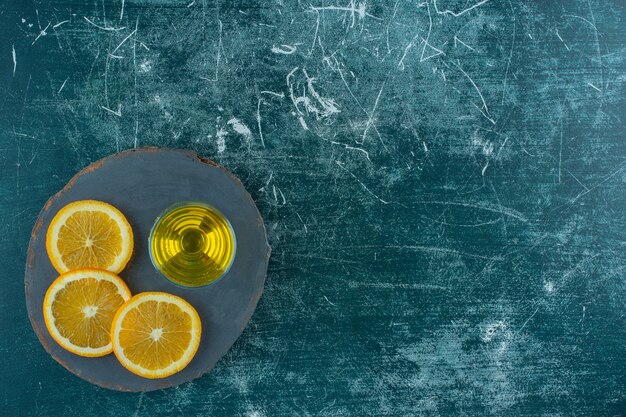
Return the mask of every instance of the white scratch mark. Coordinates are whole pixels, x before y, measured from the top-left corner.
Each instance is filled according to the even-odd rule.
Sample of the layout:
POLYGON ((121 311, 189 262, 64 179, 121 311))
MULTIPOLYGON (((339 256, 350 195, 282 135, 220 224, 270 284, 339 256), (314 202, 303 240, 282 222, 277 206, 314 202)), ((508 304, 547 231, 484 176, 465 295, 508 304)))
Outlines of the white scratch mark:
POLYGON ((281 189, 276 187, 275 185, 272 185, 273 194, 275 202, 277 206, 284 206, 286 203, 286 199, 281 189), (280 194, 282 199, 282 203, 279 204, 278 199, 278 194, 280 194), (278 193, 277 191, 278 189, 278 193))
POLYGON ((484 203, 476 204, 463 202, 445 201, 422 201, 417 204, 426 204, 445 205, 449 205, 462 207, 479 209, 501 214, 511 217, 515 218, 523 222, 528 222, 528 218, 518 211, 502 206, 503 205, 495 206, 484 203))
POLYGON ((134 412, 133 417, 138 417, 140 409, 141 409, 142 403, 144 396, 145 393, 143 391, 139 396, 139 398, 134 412))
POLYGON ((121 106, 122 108, 121 102, 119 105, 118 103, 118 107, 117 111, 112 110, 109 108, 101 105, 100 107, 105 110, 119 117, 121 117, 122 116, 121 111, 121 106))
POLYGON ((219 154, 223 153, 226 149, 225 138, 228 134, 228 132, 222 128, 220 128, 216 133, 216 139, 217 151, 219 154))
POLYGON ((433 3, 436 13, 442 15, 450 15, 456 17, 458 17, 484 4, 488 2, 490 0, 483 0, 459 12, 455 12, 451 10, 447 9, 440 11, 439 10, 437 6, 437 0, 433 0, 433 3))
POLYGON ((238 119, 234 117, 227 121, 228 126, 229 124, 235 132, 244 136, 247 141, 250 141, 252 138, 252 133, 248 127, 242 122, 238 119))
POLYGON ((453 63, 463 74, 470 82, 475 89, 479 95, 483 105, 482 107, 488 115, 489 111, 487 105, 483 96, 480 90, 472 78, 462 69, 458 63, 453 63))
POLYGON ((33 42, 32 42, 31 46, 35 44, 40 37, 48 35, 47 34, 46 30, 47 30, 51 23, 50 21, 47 26, 42 30, 40 32, 33 42))
POLYGON ((420 63, 428 60, 439 55, 444 54, 442 50, 436 48, 429 44, 429 41, 432 30, 432 16, 431 18, 430 8, 427 2, 427 11, 429 19, 429 27, 426 39, 422 39, 424 44, 422 50, 420 58, 420 63), (426 47, 429 47, 436 52, 424 58, 426 47))
POLYGON ((602 92, 602 90, 594 85, 590 82, 588 82, 587 85, 588 85, 599 92, 602 92))
POLYGON ((321 97, 315 89, 313 84, 316 78, 311 77, 307 74, 306 69, 303 68, 302 70, 307 80, 308 90, 313 97, 317 100, 322 107, 322 112, 317 111, 316 113, 320 115, 322 118, 327 117, 333 114, 341 112, 340 111, 337 104, 334 100, 327 98, 321 97))
POLYGON ((580 16, 575 15, 565 14, 564 17, 570 17, 579 19, 587 23, 591 26, 593 27, 596 32, 599 32, 595 24, 590 21, 587 19, 580 16))
POLYGON ((504 80, 503 82, 502 105, 504 105, 505 96, 509 70, 511 62, 515 43, 516 35, 516 20, 513 7, 509 0, 509 4, 511 8, 511 13, 513 17, 513 31, 512 40, 506 67, 504 80))
POLYGON ((363 19, 367 16, 373 18, 377 20, 382 20, 381 18, 372 15, 366 12, 366 2, 360 2, 357 7, 356 1, 352 0, 348 6, 329 6, 317 7, 311 6, 310 9, 317 12, 325 10, 339 11, 350 12, 352 20, 351 26, 349 27, 354 27, 355 23, 355 16, 359 16, 359 19, 363 19))
POLYGON ((475 49, 470 46, 462 41, 458 38, 455 35, 454 37, 454 45, 455 49, 457 46, 457 42, 461 44, 467 48, 473 51, 475 51, 475 49))
MULTIPOLYGON (((316 28, 314 34, 312 43, 310 48, 307 54, 307 56, 310 56, 315 46, 315 43, 318 38, 317 39, 320 23, 320 15, 319 11, 316 11, 317 15, 316 28)), ((320 47, 321 45, 321 40, 320 42, 320 47)))
POLYGON ((503 219, 499 218, 497 219, 485 222, 469 224, 465 224, 451 223, 438 220, 434 219, 428 219, 436 223, 449 226, 474 228, 486 226, 498 223, 503 219))
POLYGON ((221 59, 222 41, 222 34, 223 28, 222 21, 218 19, 219 25, 219 35, 217 52, 215 68, 215 74, 213 79, 210 79, 206 77, 198 77, 204 80, 212 82, 216 82, 218 81, 219 69, 221 59))
POLYGON ((366 159, 371 162, 371 160, 367 151, 361 148, 349 146, 349 145, 339 142, 333 141, 329 142, 332 144, 344 146, 346 150, 347 149, 354 150, 361 152, 365 155, 366 159))
POLYGON ((125 4, 125 0, 122 0, 121 3, 121 8, 119 20, 121 21, 123 19, 125 4))
POLYGON ((278 190, 280 194, 283 201, 281 205, 285 205, 286 203, 286 199, 281 189, 279 188, 278 190))
MULTIPOLYGON (((449 288, 444 286, 423 284, 392 283, 388 282, 372 282, 354 281, 351 280, 346 282, 350 288, 358 287, 362 287, 382 289, 403 289, 426 290, 444 290, 448 292, 449 288)), ((393 323, 393 325, 401 325, 405 323, 393 323)))
POLYGON ((386 245, 385 248, 388 248, 404 250, 421 251, 455 255, 468 257, 470 258, 481 259, 491 261, 499 261, 503 259, 500 256, 492 257, 470 253, 442 247, 419 245, 386 245))
POLYGON ((584 185, 572 172, 565 168, 564 170, 580 185, 587 191, 589 191, 589 188, 584 185))
POLYGON ((563 282, 570 276, 576 272, 587 263, 591 262, 593 260, 598 257, 601 253, 597 253, 593 255, 586 258, 584 258, 573 267, 564 273, 561 278, 561 282, 563 282))
POLYGON ((583 305, 582 308, 582 317, 580 321, 581 325, 581 329, 583 327, 584 323, 584 321, 586 313, 586 306, 583 305))
POLYGON ((135 30, 134 30, 119 43, 115 49, 111 52, 109 53, 112 55, 130 38, 137 32, 137 31, 136 27, 135 30))
MULTIPOLYGON (((324 61, 334 72, 338 72, 341 78, 343 83, 354 101, 367 117, 369 118, 370 116, 369 112, 367 111, 356 97, 348 84, 342 71, 339 67, 339 63, 336 58, 337 57, 331 56, 333 57, 325 57, 324 61), (333 63, 330 58, 334 59, 334 65, 333 63)), ((381 136, 375 124, 372 124, 373 129, 377 134, 380 142, 385 146, 381 136)))
POLYGON ((482 169, 481 174, 483 176, 484 176, 487 169, 489 165, 489 161, 487 161, 487 162, 482 169))
POLYGON ((13 43, 12 47, 12 51, 13 69, 13 77, 15 76, 16 70, 17 61, 16 57, 16 53, 15 48, 13 43))
POLYGON ((419 37, 419 34, 416 34, 412 39, 406 46, 400 59, 397 65, 401 70, 404 70, 404 59, 405 59, 407 55, 409 50, 414 46, 415 42, 419 37))
POLYGON ((267 94, 279 97, 280 98, 284 98, 284 96, 285 96, 283 92, 279 93, 278 93, 271 91, 263 90, 265 91, 260 91, 261 94, 267 94))
POLYGON ((302 115, 301 113, 298 117, 299 122, 304 130, 309 130, 309 128, 307 124, 302 115))
POLYGON ((305 232, 306 233, 308 233, 308 229, 307 226, 298 212, 296 212, 297 217, 298 217, 303 225, 305 232))
POLYGON ((304 110, 308 113, 313 113, 318 120, 331 116, 332 114, 339 113, 338 105, 332 99, 321 97, 319 93, 315 90, 314 83, 315 79, 309 76, 304 68, 302 70, 307 80, 307 88, 310 95, 317 100, 321 108, 318 108, 309 97, 306 96, 306 92, 301 96, 297 96, 294 92, 294 83, 292 78, 299 67, 295 67, 286 77, 286 82, 289 89, 289 95, 294 106, 300 123, 305 130, 309 129, 304 119, 304 114, 300 108, 300 104, 304 105, 304 110))
POLYGON ((330 305, 335 306, 337 305, 333 303, 327 298, 327 296, 326 295, 323 295, 324 298, 330 305))
POLYGON ((566 43, 565 42, 560 35, 557 28, 555 31, 556 35, 560 41, 564 44, 565 48, 569 51, 570 49, 566 43))
POLYGON ((293 54, 296 50, 296 46, 288 45, 284 44, 279 47, 278 47, 274 45, 271 49, 271 52, 278 54, 282 54, 287 55, 293 54))
POLYGON ((136 117, 135 122, 134 139, 134 148, 137 148, 138 138, 137 134, 138 132, 138 120, 136 117))
MULTIPOLYGON (((365 141, 368 131, 373 122, 373 121, 376 111, 380 97, 385 86, 386 79, 382 84, 377 96, 373 107, 368 118, 368 120, 362 136, 362 140, 361 143, 365 141)), ((381 137, 381 142, 384 148, 388 151, 386 144, 382 141, 381 137)))
MULTIPOLYGON (((35 8, 36 15, 37 19, 38 26, 41 31, 41 25, 39 17, 39 12, 37 8, 35 8)), ((33 25, 29 26, 30 27, 33 25)))
MULTIPOLYGON (((398 8, 399 0, 396 0, 394 5, 393 12, 393 13, 387 24, 385 29, 386 35, 386 43, 388 54, 391 53, 392 49, 390 47, 389 38, 389 29, 395 18, 396 17, 398 8)), ((396 49, 395 46, 393 49, 396 49)))
MULTIPOLYGON (((137 89, 137 68, 136 57, 137 35, 133 39, 133 44, 132 48, 133 54, 133 66, 134 72, 133 70, 134 80, 134 100, 135 118, 134 141, 134 148, 137 148, 138 138, 138 127, 139 123, 138 122, 139 114, 138 110, 137 89)), ((138 27, 138 16, 136 19, 135 29, 134 32, 137 33, 138 27)))
POLYGON ((261 100, 259 97, 257 104, 257 110, 256 117, 259 134, 260 138, 263 148, 265 148, 264 137, 263 137, 261 121, 261 114, 260 112, 261 100))
POLYGON ((19 136, 26 137, 33 139, 38 139, 34 136, 19 132, 16 132, 14 129, 13 133, 15 136, 19 136))
POLYGON ((562 173, 562 157, 563 137, 563 119, 561 116, 560 121, 560 139, 559 154, 558 175, 558 181, 559 185, 561 183, 562 173))
POLYGON ((355 175, 344 167, 344 165, 340 161, 336 160, 336 164, 342 169, 354 178, 363 188, 365 190, 371 195, 379 201, 384 204, 390 204, 390 202, 382 199, 375 194, 355 175))
POLYGON ((32 165, 33 162, 37 155, 36 149, 32 154, 31 158, 28 164, 29 166, 32 165))
POLYGON ((273 172, 271 172, 269 177, 265 185, 258 190, 258 191, 267 193, 267 188, 271 181, 273 177, 273 172))
POLYGON ((502 150, 508 141, 509 137, 507 136, 500 147, 496 155, 496 158, 499 158, 499 156, 502 150))
POLYGON ((515 336, 517 336, 523 329, 527 324, 534 316, 537 312, 538 312, 539 308, 538 306, 536 309, 531 315, 523 324, 519 330, 515 333, 515 336))
POLYGON ((95 23, 91 20, 85 16, 84 17, 84 18, 87 22, 96 27, 102 30, 109 31, 120 31, 126 29, 126 27, 115 28, 106 26, 101 26, 95 23))
POLYGON ((489 114, 485 112, 485 110, 474 103, 472 103, 473 106, 477 108, 482 115, 494 125, 496 124, 495 120, 488 115, 489 114))
POLYGON ((605 177, 602 181, 576 196, 574 199, 570 200, 570 204, 573 203, 582 197, 600 186, 606 182, 614 176, 623 170, 626 165, 626 163, 624 163, 616 170, 612 173, 605 177))
POLYGON ((62 84, 57 93, 58 95, 62 91, 65 86, 67 81, 68 81, 69 77, 68 76, 62 84))
POLYGON ((189 8, 195 4, 195 0, 194 0, 185 7, 189 8))
POLYGON ((191 119, 192 118, 187 118, 183 123, 180 128, 180 130, 176 133, 175 133, 172 131, 174 139, 178 139, 182 133, 186 125, 191 119))
POLYGON ((66 23, 70 22, 70 20, 66 20, 61 22, 60 22, 52 26, 54 27, 51 28, 55 29, 66 23))

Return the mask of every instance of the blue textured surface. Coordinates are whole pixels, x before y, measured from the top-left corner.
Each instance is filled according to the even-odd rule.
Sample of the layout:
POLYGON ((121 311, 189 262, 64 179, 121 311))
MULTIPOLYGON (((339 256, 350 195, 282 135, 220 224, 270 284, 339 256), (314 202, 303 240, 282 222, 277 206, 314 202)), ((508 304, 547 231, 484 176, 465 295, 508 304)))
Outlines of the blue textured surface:
POLYGON ((0 296, 0 352, 3 358, 1 408, 8 415, 153 416, 157 415, 328 416, 357 415, 623 415, 626 408, 625 87, 625 13, 623 1, 568 1, 448 0, 377 2, 210 2, 206 1, 24 2, 14 0, 0 4, 0 266, 4 280, 0 296), (29 234, 42 204, 86 164, 119 150, 148 145, 190 148, 222 164, 241 177, 265 219, 273 251, 265 292, 247 330, 211 374, 181 387, 145 394, 124 394, 97 388, 71 375, 45 353, 29 324, 24 303, 23 274, 29 234))

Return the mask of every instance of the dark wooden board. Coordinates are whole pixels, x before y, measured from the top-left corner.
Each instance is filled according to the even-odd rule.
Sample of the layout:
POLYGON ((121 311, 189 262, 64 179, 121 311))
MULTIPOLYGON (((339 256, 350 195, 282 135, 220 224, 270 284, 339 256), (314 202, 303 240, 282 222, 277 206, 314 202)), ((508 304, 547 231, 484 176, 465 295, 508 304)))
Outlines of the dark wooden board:
POLYGON ((195 152, 169 149, 142 148, 113 155, 96 162, 79 172, 64 188, 46 203, 34 227, 28 252, 25 281, 28 312, 35 331, 46 350, 60 363, 79 377, 103 387, 123 391, 147 391, 174 386, 198 377, 210 370, 227 351, 239 336, 248 322, 262 293, 270 250, 267 243, 263 221, 253 201, 238 179, 221 166, 199 157, 195 152), (113 354, 98 358, 84 358, 64 350, 49 336, 42 314, 42 305, 46 290, 58 274, 52 266, 46 253, 45 238, 49 223, 55 214, 68 203, 85 199, 96 199, 112 204, 123 212, 134 230, 135 246, 132 259, 120 275, 126 282, 133 294, 146 291, 162 291, 178 295, 190 302, 197 310, 202 320, 203 332, 199 349, 191 363, 179 373, 162 379, 147 379, 134 375, 121 366, 113 354), (233 265, 223 278, 214 284, 199 288, 184 288, 170 282, 155 269, 150 260, 148 251, 149 233, 156 217, 171 204, 188 200, 203 201, 215 207, 229 219, 237 239, 238 246, 233 265))

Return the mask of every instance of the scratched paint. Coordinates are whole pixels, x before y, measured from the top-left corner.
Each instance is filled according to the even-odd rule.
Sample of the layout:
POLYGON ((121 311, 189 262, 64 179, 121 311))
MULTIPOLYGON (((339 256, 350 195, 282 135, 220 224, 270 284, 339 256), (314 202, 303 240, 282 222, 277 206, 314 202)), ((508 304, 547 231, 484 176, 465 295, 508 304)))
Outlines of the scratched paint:
POLYGON ((621 415, 626 407, 626 352, 624 216, 624 10, 619 1, 520 2, 512 0, 282 2, 138 1, 10 3, 0 7, 0 196, 1 268, 6 274, 0 297, 0 347, 6 363, 1 405, 8 414, 43 415, 304 415, 621 415), (148 145, 190 148, 226 166, 241 178, 263 214, 273 250, 265 292, 247 330, 213 372, 189 384, 160 392, 130 395, 101 390, 69 374, 46 355, 29 325, 22 296, 22 274, 30 230, 43 203, 86 164, 119 150, 148 145))

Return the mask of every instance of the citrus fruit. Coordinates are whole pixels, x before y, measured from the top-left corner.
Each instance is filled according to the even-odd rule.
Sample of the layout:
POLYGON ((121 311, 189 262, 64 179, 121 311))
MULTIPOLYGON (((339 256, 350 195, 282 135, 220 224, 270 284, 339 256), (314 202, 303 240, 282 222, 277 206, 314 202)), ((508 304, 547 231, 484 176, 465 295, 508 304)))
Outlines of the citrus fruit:
POLYGON ((199 346, 201 335, 201 321, 195 309, 186 301, 176 296, 160 292, 146 292, 135 295, 120 308, 115 315, 111 329, 111 338, 113 342, 113 351, 122 365, 130 371, 145 378, 162 378, 173 374, 185 368, 193 358, 199 346))
POLYGON ((122 213, 117 209, 109 204, 94 200, 84 200, 71 203, 62 208, 53 218, 47 232, 46 247, 50 259, 55 269, 60 273, 83 268, 96 268, 118 273, 124 268, 131 256, 133 248, 133 236, 131 227, 122 213))
POLYGON ((47 329, 54 340, 65 349, 81 356, 93 357, 106 355, 112 351, 112 345, 110 335, 111 323, 116 312, 131 296, 129 289, 121 278, 111 272, 93 269, 81 269, 60 275, 49 287, 44 298, 43 309, 44 318, 47 329))

